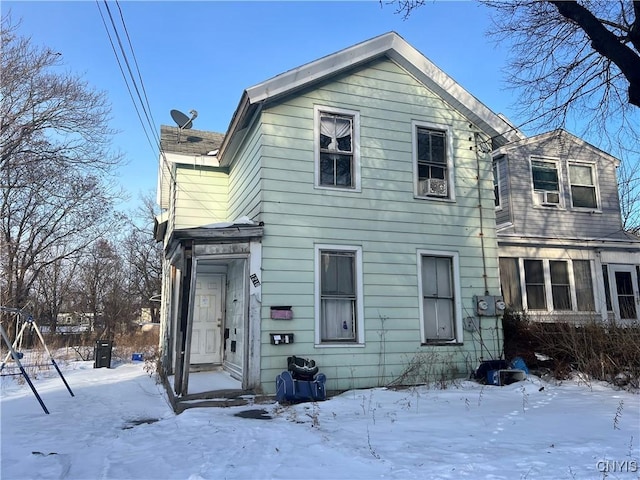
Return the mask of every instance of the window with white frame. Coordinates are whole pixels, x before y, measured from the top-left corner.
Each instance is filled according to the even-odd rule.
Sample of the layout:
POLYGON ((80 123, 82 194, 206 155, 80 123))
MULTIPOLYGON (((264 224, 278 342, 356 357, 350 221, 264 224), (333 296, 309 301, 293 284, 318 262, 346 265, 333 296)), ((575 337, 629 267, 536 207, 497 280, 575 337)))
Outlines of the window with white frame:
POLYGON ((423 343, 448 343, 461 342, 461 328, 460 295, 458 282, 459 274, 458 257, 457 253, 423 251, 418 253, 420 270, 419 283, 421 299, 420 307, 422 322, 421 329, 423 343))
POLYGON ((362 343, 364 336, 362 331, 363 319, 362 279, 361 274, 361 248, 325 245, 317 245, 316 250, 316 344, 362 343))
POLYGON ((426 124, 414 122, 413 127, 414 168, 416 180, 416 196, 420 197, 449 199, 453 198, 452 183, 452 168, 449 150, 449 134, 447 128, 440 128, 426 124))
POLYGON ((505 301, 509 306, 517 310, 567 311, 596 312, 593 285, 592 261, 586 260, 526 259, 509 257, 499 258, 501 286, 505 301))
POLYGON ((575 283, 576 301, 576 306, 578 311, 589 311, 591 312, 595 310, 595 301, 593 287, 593 279, 591 269, 591 262, 587 260, 573 260, 573 274, 575 283))
POLYGON ((506 304, 517 311, 522 311, 522 299, 519 264, 519 259, 514 257, 500 257, 499 259, 500 279, 504 300, 506 304))
POLYGON ((524 263, 525 289, 526 291, 527 305, 528 309, 537 310, 547 310, 546 302, 545 279, 542 260, 526 260, 525 258, 524 263))
POLYGON ((493 160, 493 182, 495 202, 495 208, 498 209, 501 207, 500 198, 500 186, 499 169, 499 165, 498 160, 493 160))
POLYGON ((558 168, 557 162, 538 159, 531 159, 531 166, 533 186, 534 204, 547 207, 558 207, 560 204, 560 186, 558 168))
POLYGON ((598 208, 597 196, 595 178, 594 165, 584 164, 575 164, 569 163, 569 177, 571 193, 572 206, 576 208, 585 208, 594 209, 598 208))
POLYGON ((316 161, 316 186, 328 188, 347 189, 359 190, 359 116, 358 112, 327 107, 316 106, 314 111, 315 117, 315 132, 314 136, 316 161))
POLYGON ((567 261, 555 260, 549 260, 550 280, 552 292, 552 306, 554 310, 572 310, 571 293, 568 265, 567 261))

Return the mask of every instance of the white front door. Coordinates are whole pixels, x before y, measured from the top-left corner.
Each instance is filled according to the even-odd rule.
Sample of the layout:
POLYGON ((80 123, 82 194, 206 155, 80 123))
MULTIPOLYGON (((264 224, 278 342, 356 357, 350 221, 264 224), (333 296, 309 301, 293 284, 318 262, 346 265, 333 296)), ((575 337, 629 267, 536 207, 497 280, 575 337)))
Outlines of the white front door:
POLYGON ((224 276, 215 274, 197 274, 194 304, 190 360, 190 364, 222 364, 222 357, 223 303, 222 299, 224 280, 224 276))
POLYGON ((632 265, 610 265, 609 271, 612 301, 612 305, 617 319, 624 321, 634 320, 638 319, 638 303, 639 299, 638 284, 635 267, 632 265))

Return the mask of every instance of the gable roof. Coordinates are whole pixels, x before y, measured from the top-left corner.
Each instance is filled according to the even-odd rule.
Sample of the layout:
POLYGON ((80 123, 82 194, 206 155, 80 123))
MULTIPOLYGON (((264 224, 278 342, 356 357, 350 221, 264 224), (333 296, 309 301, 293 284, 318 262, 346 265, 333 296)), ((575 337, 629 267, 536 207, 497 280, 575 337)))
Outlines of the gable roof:
POLYGON ((552 131, 518 140, 505 145, 495 150, 493 154, 501 154, 519 148, 530 145, 552 141, 567 142, 573 143, 576 147, 589 150, 594 154, 599 156, 614 163, 616 167, 620 164, 620 160, 599 148, 561 128, 552 131))
POLYGON ((245 130, 265 103, 273 101, 345 71, 379 58, 387 57, 401 66, 450 105, 471 120, 474 124, 493 137, 503 137, 502 143, 518 140, 523 137, 513 126, 488 108, 395 32, 389 32, 293 69, 246 89, 243 93, 238 106, 234 113, 224 140, 220 148, 221 164, 227 163, 224 159, 226 151, 233 151, 242 139, 245 130))

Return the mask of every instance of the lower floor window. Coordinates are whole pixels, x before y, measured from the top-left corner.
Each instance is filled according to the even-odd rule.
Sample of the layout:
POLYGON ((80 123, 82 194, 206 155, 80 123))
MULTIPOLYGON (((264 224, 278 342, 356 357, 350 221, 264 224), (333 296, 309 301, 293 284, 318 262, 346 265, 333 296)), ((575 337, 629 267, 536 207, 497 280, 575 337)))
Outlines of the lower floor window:
POLYGON ((420 272, 423 343, 449 342, 457 341, 459 309, 457 305, 456 273, 457 269, 456 263, 457 256, 430 254, 422 253, 420 257, 420 272))
POLYGON ((565 260, 525 259, 510 257, 501 257, 499 261, 502 291, 506 304, 517 310, 568 311, 578 311, 591 312, 595 311, 595 306, 591 260, 565 260))
POLYGON ((317 299, 318 311, 316 342, 321 343, 353 343, 360 342, 361 336, 361 329, 359 325, 362 319, 362 290, 360 278, 360 247, 351 248, 338 246, 331 248, 318 246, 316 255, 317 263, 317 299))
POLYGON ((637 299, 640 298, 640 293, 637 288, 640 283, 640 267, 631 265, 617 264, 606 264, 602 266, 605 289, 607 311, 612 312, 617 319, 625 321, 629 320, 634 321, 638 319, 637 299))

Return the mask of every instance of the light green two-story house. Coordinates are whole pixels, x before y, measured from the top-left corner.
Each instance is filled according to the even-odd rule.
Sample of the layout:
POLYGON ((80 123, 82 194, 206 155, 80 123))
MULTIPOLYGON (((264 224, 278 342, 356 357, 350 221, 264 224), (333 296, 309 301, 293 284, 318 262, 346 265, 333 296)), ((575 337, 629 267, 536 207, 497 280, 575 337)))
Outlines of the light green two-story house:
MULTIPOLYGON (((164 212, 156 224, 156 237, 165 244, 161 345, 162 365, 176 399, 191 399, 190 373, 219 369, 237 381, 236 391, 274 394, 276 376, 287 368, 287 356, 313 358, 327 378, 327 391, 425 381, 443 376, 468 376, 482 360, 499 359, 502 351, 501 308, 491 150, 520 138, 520 134, 393 31, 294 69, 245 90, 225 135, 163 126, 159 197, 164 212)), ((220 388, 210 384, 211 397, 220 388)))

